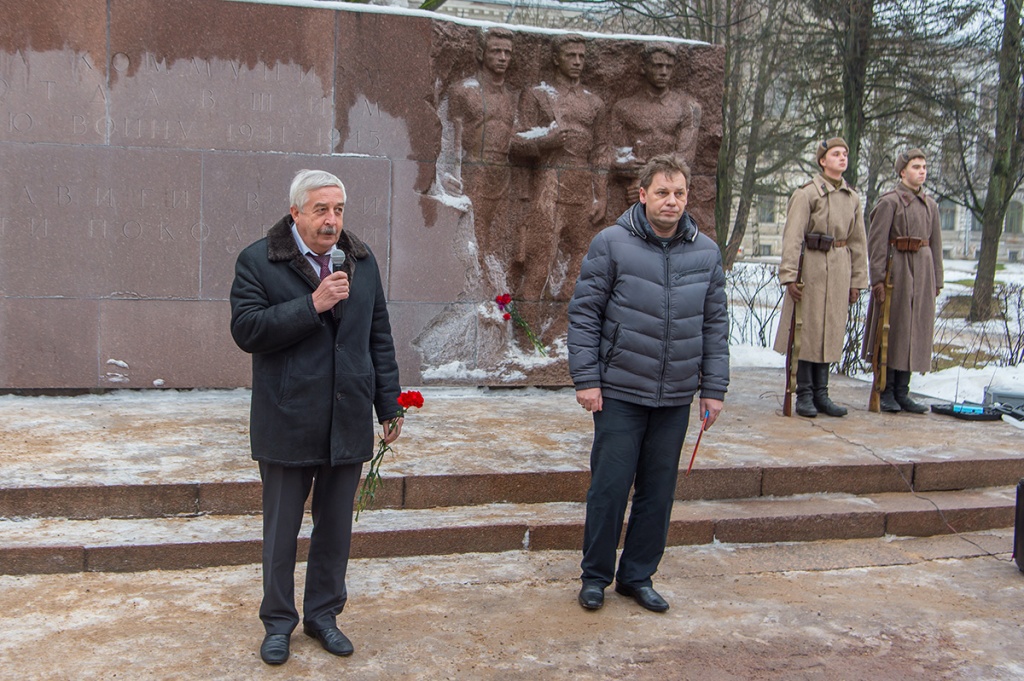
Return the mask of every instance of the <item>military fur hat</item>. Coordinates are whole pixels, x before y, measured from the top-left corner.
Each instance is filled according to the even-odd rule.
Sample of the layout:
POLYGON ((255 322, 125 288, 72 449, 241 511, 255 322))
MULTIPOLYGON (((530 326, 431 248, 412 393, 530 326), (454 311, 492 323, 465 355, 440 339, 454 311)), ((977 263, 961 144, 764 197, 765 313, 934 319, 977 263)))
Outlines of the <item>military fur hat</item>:
POLYGON ((834 137, 823 141, 816 146, 816 160, 819 164, 824 155, 832 148, 839 146, 846 148, 849 152, 849 146, 842 137, 834 137))
POLYGON ((925 153, 920 148, 913 148, 906 150, 897 155, 894 165, 894 167, 897 177, 903 171, 912 159, 919 158, 926 158, 925 153))

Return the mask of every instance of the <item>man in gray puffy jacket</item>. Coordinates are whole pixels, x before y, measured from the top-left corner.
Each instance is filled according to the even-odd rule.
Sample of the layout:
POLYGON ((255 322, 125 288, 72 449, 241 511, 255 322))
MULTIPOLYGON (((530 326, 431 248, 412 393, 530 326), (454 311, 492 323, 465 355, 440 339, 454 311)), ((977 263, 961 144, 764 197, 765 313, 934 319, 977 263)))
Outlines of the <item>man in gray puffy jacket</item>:
POLYGON ((615 590, 657 613, 670 607, 651 585, 666 545, 681 452, 693 398, 699 393, 700 416, 708 429, 720 414, 729 379, 728 316, 722 260, 717 244, 701 233, 685 209, 690 170, 680 158, 663 154, 652 159, 640 172, 640 200, 592 240, 569 306, 569 365, 579 404, 594 415, 595 432, 591 455, 591 484, 588 492, 579 604, 591 611, 603 606, 605 588, 615 579, 615 590), (631 487, 635 488, 623 552, 616 571, 616 551, 631 487))

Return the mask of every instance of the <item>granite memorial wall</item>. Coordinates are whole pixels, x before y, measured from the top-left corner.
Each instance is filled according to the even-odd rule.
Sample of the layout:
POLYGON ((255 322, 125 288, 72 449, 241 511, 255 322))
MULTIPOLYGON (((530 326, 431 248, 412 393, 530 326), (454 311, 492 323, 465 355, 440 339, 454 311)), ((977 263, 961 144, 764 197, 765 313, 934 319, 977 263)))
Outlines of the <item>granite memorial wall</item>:
POLYGON ((714 46, 661 39, 573 36, 514 27, 486 27, 423 13, 314 2, 307 6, 213 0, 99 0, 0 2, 0 213, 0 390, 229 387, 249 385, 250 360, 230 340, 228 298, 235 256, 288 211, 287 186, 299 168, 321 168, 339 175, 349 191, 344 226, 366 241, 381 263, 404 384, 567 385, 564 342, 566 305, 586 244, 635 198, 635 165, 656 152, 676 151, 692 162, 689 211, 713 235, 714 176, 721 135, 722 51, 714 46), (519 327, 505 319, 493 299, 507 292, 543 347, 542 355, 519 327))

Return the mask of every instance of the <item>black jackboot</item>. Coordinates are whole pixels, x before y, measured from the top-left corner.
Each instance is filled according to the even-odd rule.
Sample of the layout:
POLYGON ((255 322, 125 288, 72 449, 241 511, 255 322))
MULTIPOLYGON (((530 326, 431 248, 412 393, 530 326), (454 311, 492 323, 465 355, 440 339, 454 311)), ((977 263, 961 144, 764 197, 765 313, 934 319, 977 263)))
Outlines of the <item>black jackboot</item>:
POLYGON ((815 418, 818 412, 814 404, 812 395, 813 387, 813 363, 800 360, 797 367, 796 412, 798 415, 810 418, 815 418))
POLYGON ((829 367, 829 363, 813 363, 813 377, 814 381, 813 396, 813 402, 818 412, 824 413, 829 416, 840 417, 847 415, 847 409, 839 406, 832 402, 828 395, 829 367))
POLYGON ((903 410, 915 414, 923 414, 928 412, 929 408, 912 400, 909 396, 909 384, 911 375, 910 371, 897 371, 894 372, 895 376, 894 381, 894 399, 903 410))
POLYGON ((892 368, 887 368, 886 373, 886 384, 885 388, 880 395, 879 405, 882 412, 901 412, 901 407, 894 397, 895 372, 892 368))

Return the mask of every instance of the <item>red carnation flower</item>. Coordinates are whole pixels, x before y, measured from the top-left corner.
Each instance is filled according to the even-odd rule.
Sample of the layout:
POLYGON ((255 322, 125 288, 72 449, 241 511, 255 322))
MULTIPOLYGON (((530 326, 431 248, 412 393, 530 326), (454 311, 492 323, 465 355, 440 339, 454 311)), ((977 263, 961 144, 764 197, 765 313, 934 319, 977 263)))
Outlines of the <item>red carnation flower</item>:
MULTIPOLYGON (((378 489, 383 483, 380 473, 380 468, 384 454, 392 449, 383 436, 379 440, 376 452, 372 459, 355 504, 356 508, 355 520, 358 520, 360 512, 373 502, 378 489)), ((408 390, 401 393, 396 400, 399 405, 398 414, 386 426, 387 433, 392 432, 397 425, 397 420, 404 417, 409 409, 422 407, 425 400, 419 391, 408 390)))
POLYGON ((503 314, 503 320, 507 321, 511 320, 515 325, 521 327, 533 345, 540 355, 547 356, 546 350, 543 345, 523 318, 516 306, 512 301, 512 296, 508 293, 504 293, 495 297, 495 301, 499 309, 503 314))
POLYGON ((401 392, 398 398, 398 402, 401 407, 406 410, 410 408, 422 408, 424 401, 422 394, 418 391, 410 391, 401 392))

